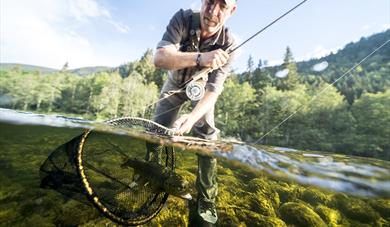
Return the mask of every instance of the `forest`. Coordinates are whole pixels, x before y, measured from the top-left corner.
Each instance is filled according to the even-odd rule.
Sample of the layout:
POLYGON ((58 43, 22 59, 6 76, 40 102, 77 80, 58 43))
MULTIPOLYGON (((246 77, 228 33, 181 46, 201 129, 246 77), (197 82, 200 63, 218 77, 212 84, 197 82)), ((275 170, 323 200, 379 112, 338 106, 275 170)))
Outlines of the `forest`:
MULTIPOLYGON (((293 48, 287 47, 284 58, 284 63, 278 66, 267 66, 266 61, 259 59, 256 66, 252 57, 247 60, 247 71, 240 73, 232 72, 225 82, 224 89, 218 100, 215 113, 217 126, 221 131, 221 138, 233 138, 248 142, 310 150, 316 150, 384 159, 390 161, 390 43, 384 46, 358 65, 359 62, 388 40, 390 30, 364 38, 357 42, 348 44, 342 49, 325 57, 297 63, 293 56, 293 48)), ((25 70, 20 67, 0 68, 0 107, 49 114, 57 114, 100 121, 123 116, 137 116, 151 119, 161 86, 167 77, 167 71, 155 67, 152 62, 153 50, 149 49, 138 60, 124 64, 116 68, 108 68, 85 75, 80 75, 67 69, 66 63, 62 70, 45 73, 35 70, 25 70)), ((189 106, 185 106, 181 111, 189 111, 189 106)))

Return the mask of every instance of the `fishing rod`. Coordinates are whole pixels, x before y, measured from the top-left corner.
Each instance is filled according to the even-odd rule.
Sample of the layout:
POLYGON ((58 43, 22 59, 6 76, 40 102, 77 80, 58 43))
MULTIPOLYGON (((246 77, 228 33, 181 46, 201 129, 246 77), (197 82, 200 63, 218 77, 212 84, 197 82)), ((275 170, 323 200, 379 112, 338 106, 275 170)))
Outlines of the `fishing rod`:
MULTIPOLYGON (((292 8, 277 18, 254 34, 250 37, 234 48, 228 52, 229 55, 241 47, 261 33, 263 32, 274 24, 281 19, 286 16, 299 7, 309 0, 303 0, 303 1, 296 5, 292 8)), ((188 84, 193 81, 197 81, 203 78, 203 82, 207 80, 207 75, 214 69, 210 68, 205 68, 194 75, 188 80, 183 83, 180 87, 183 88, 188 84)), ((200 95, 189 95, 192 97, 197 97, 198 99, 194 101, 197 101, 201 99, 200 95)), ((197 88, 193 90, 204 93, 200 87, 195 87, 197 88)), ((187 92, 192 90, 187 88, 186 91, 187 92)))
MULTIPOLYGON (((145 109, 165 99, 169 98, 169 97, 178 93, 186 92, 187 96, 193 101, 197 101, 201 99, 205 93, 205 89, 204 84, 207 80, 208 74, 214 69, 210 68, 205 68, 195 73, 191 78, 184 82, 180 85, 180 89, 174 91, 170 91, 168 95, 147 106, 145 109), (196 82, 201 81, 203 82, 196 82)), ((280 20, 289 14, 309 0, 304 0, 299 3, 271 22, 240 44, 228 52, 229 55, 260 34, 280 20)), ((176 107, 168 110, 155 116, 156 117, 164 114, 176 108, 176 107)))

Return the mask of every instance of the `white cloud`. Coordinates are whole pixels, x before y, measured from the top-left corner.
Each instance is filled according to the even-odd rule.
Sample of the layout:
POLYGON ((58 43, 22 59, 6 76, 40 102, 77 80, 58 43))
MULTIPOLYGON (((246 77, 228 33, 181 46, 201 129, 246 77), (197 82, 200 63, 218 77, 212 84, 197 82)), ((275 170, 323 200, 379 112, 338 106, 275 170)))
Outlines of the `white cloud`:
POLYGON ((91 18, 102 17, 111 18, 109 11, 99 5, 96 1, 92 0, 68 0, 68 1, 70 12, 73 16, 79 20, 83 20, 87 18, 91 18))
POLYGON ((120 32, 127 33, 130 29, 125 25, 112 19, 109 11, 99 5, 96 1, 88 0, 70 0, 66 1, 56 0, 44 0, 24 1, 20 0, 14 1, 1 1, 0 14, 0 23, 1 28, 0 37, 0 62, 13 62, 38 65, 56 68, 61 68, 64 63, 68 61, 71 68, 86 66, 101 65, 118 65, 118 62, 122 62, 119 57, 112 53, 99 54, 101 44, 96 42, 95 37, 86 35, 85 30, 97 23, 106 22, 120 32))
POLYGON ((268 60, 267 65, 268 66, 274 66, 281 65, 283 62, 283 60, 268 60))
POLYGON ((390 24, 383 24, 382 27, 383 30, 386 30, 390 29, 390 24))
POLYGON ((120 22, 115 21, 110 19, 109 21, 108 19, 108 23, 113 25, 119 32, 123 33, 127 33, 131 30, 130 29, 127 25, 123 24, 120 22))
POLYGON ((100 5, 98 3, 96 0, 68 0, 69 7, 70 13, 71 13, 73 17, 80 21, 85 21, 89 19, 93 19, 100 18, 104 19, 107 23, 113 25, 119 32, 124 33, 128 33, 130 30, 128 26, 120 22, 113 19, 110 13, 107 9, 100 5))
POLYGON ((340 48, 332 48, 328 49, 322 46, 323 45, 319 45, 315 47, 314 51, 311 52, 306 54, 304 58, 305 59, 299 59, 301 60, 314 59, 312 58, 316 59, 327 56, 328 55, 332 53, 334 53, 340 48))
POLYGON ((364 31, 372 29, 378 24, 376 23, 369 23, 371 24, 367 24, 362 27, 361 30, 364 31))

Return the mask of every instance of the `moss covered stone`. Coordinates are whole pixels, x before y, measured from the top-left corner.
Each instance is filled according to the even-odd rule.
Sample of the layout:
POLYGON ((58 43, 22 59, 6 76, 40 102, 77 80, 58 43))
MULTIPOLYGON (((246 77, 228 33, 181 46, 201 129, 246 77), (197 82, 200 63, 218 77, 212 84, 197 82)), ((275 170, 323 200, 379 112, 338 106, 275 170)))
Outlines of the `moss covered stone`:
POLYGON ((252 210, 262 215, 267 216, 274 217, 276 216, 274 208, 272 205, 272 203, 265 195, 260 192, 258 192, 251 196, 250 196, 249 200, 251 205, 251 210, 252 210))
POLYGON ((287 227, 286 223, 282 220, 276 217, 263 217, 256 226, 269 227, 287 227))
POLYGON ((373 200, 369 201, 369 203, 374 210, 378 212, 381 216, 390 220, 390 199, 375 199, 377 200, 373 200))
POLYGON ((271 201, 273 207, 276 209, 278 208, 280 204, 280 200, 279 195, 276 191, 272 186, 270 181, 264 178, 256 178, 251 180, 248 184, 247 189, 248 192, 255 192, 257 197, 265 197, 270 201, 271 201))
POLYGON ((277 192, 280 199, 280 202, 284 203, 289 202, 295 201, 301 194, 301 190, 299 187, 285 183, 281 183, 279 184, 274 183, 272 186, 276 192, 277 192))
POLYGON ((231 212, 226 212, 226 210, 222 210, 217 214, 219 214, 218 225, 221 226, 244 226, 246 225, 242 222, 234 215, 233 216, 231 212))
POLYGON ((62 208, 59 215, 54 218, 54 223, 58 226, 75 226, 80 225, 86 223, 90 220, 98 218, 98 217, 102 215, 95 209, 91 206, 86 205, 74 200, 69 200, 63 204, 62 208))
POLYGON ((314 206, 315 206, 319 204, 327 204, 327 203, 329 199, 326 195, 317 189, 313 188, 310 187, 305 189, 300 197, 300 199, 314 206))
POLYGON ((247 188, 251 191, 260 191, 266 194, 270 193, 272 190, 270 184, 270 182, 263 178, 255 178, 250 181, 249 182, 247 188))
POLYGON ((283 227, 287 225, 280 219, 276 217, 268 217, 249 210, 242 210, 237 212, 237 217, 244 222, 246 226, 255 226, 274 227, 283 227))
POLYGON ((336 208, 346 216, 351 219, 364 223, 374 223, 377 219, 378 221, 379 217, 378 213, 373 210, 371 206, 370 206, 362 200, 353 197, 349 197, 344 194, 339 193, 341 194, 335 194, 331 199, 331 200, 330 204, 335 208, 336 208))
POLYGON ((150 224, 153 226, 187 226, 188 224, 189 211, 187 207, 187 201, 182 199, 171 196, 168 199, 167 204, 165 207, 155 218, 151 220, 150 224))
POLYGON ((302 204, 293 202, 289 202, 284 204, 279 208, 279 212, 282 220, 289 224, 298 226, 317 227, 327 226, 320 216, 310 208, 302 204))
POLYGON ((315 208, 315 212, 330 226, 337 226, 341 224, 342 222, 342 217, 340 213, 336 210, 329 208, 323 205, 320 205, 315 208))

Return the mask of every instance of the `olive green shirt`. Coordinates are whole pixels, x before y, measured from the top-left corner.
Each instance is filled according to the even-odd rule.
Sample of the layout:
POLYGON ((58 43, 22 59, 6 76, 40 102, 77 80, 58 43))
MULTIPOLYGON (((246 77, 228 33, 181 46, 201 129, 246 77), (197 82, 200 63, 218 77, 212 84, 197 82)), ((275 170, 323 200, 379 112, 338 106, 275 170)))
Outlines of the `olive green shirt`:
MULTIPOLYGON (((194 12, 191 10, 186 10, 180 9, 171 19, 168 25, 161 41, 158 43, 157 48, 162 48, 173 45, 179 52, 184 44, 189 38, 189 31, 191 27, 191 16, 194 12)), ((199 41, 199 52, 206 52, 215 50, 220 48, 228 52, 234 47, 234 38, 227 27, 222 27, 220 31, 208 39, 199 41)), ((210 73, 206 85, 206 90, 215 92, 219 95, 222 91, 224 82, 229 73, 233 57, 232 54, 227 63, 222 67, 210 73)), ((187 69, 175 70, 169 71, 169 80, 174 83, 178 87, 190 78, 198 69, 195 67, 187 69)))

